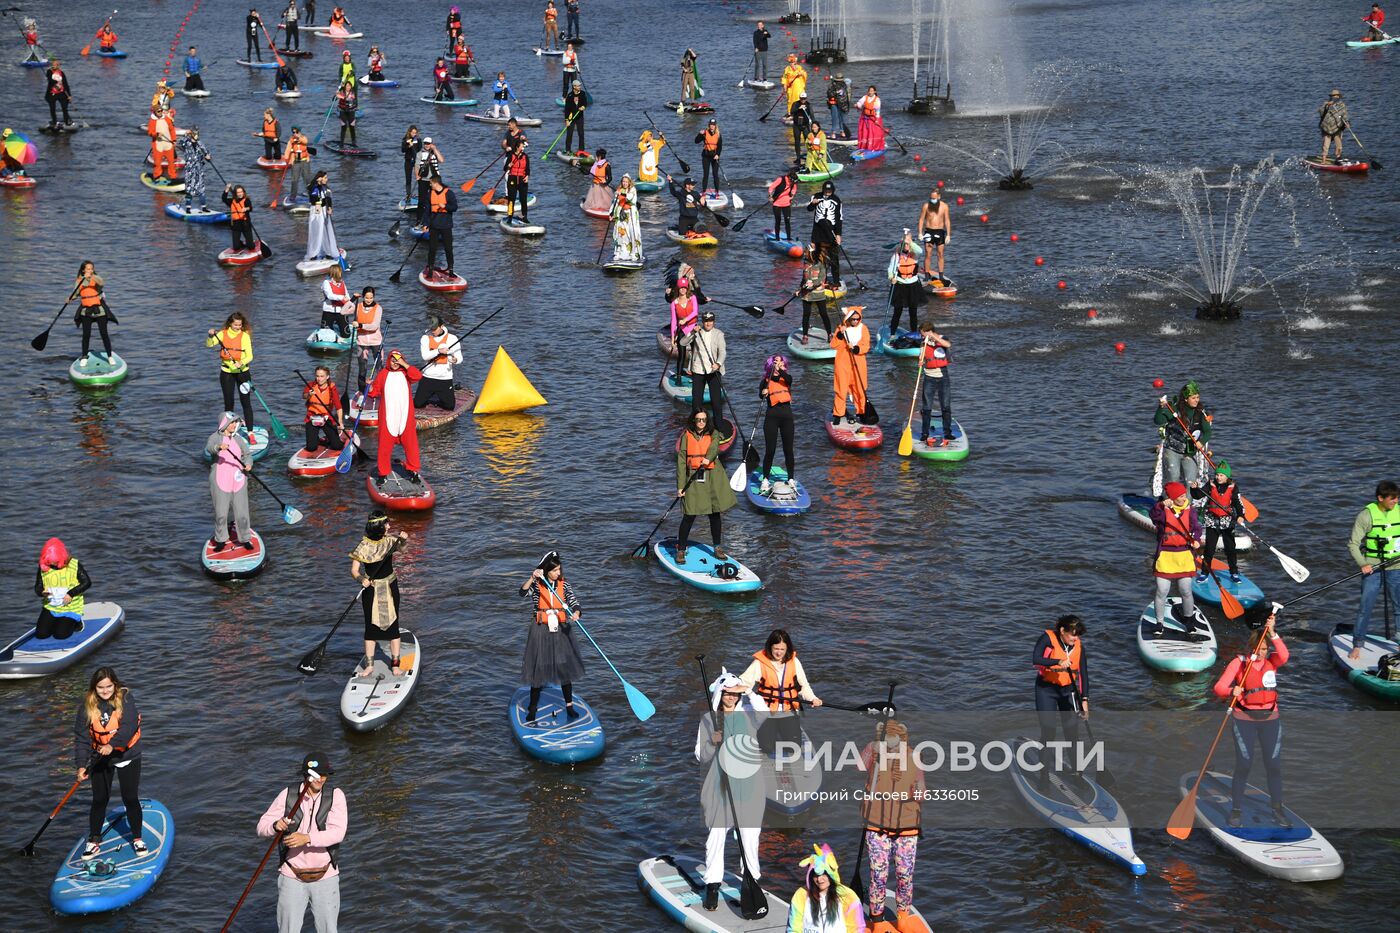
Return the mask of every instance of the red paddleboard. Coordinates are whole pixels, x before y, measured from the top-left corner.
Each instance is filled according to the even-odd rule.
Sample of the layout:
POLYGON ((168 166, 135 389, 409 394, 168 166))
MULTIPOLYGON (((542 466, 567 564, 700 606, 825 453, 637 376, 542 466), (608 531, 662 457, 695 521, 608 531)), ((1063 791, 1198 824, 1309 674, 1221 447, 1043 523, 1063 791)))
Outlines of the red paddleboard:
MULTIPOLYGON (((336 449, 322 446, 312 452, 303 447, 289 458, 288 469, 292 475, 304 477, 320 477, 334 474, 341 451, 336 449)), ((352 435, 347 431, 341 435, 343 441, 350 442, 352 435)))
POLYGON ((449 275, 433 270, 424 269, 418 276, 420 283, 430 290, 446 292, 456 292, 465 291, 468 287, 468 281, 459 275, 449 275))
POLYGON ((849 450, 871 450, 883 445, 883 433, 879 425, 850 424, 843 419, 840 425, 832 425, 829 417, 824 421, 829 438, 836 447, 849 450))
POLYGON ((222 264, 233 266, 241 266, 250 265, 262 259, 261 245, 260 241, 250 250, 236 252, 231 248, 226 249, 218 254, 218 261, 222 264))
POLYGON ((0 176, 0 185, 7 187, 18 188, 29 188, 35 186, 36 182, 34 178, 26 175, 13 175, 0 176))
POLYGON ((1309 156, 1303 158, 1304 163, 1313 170, 1343 173, 1364 173, 1369 171, 1370 166, 1368 162, 1348 159, 1334 160, 1330 159, 1325 161, 1317 157, 1309 156))
POLYGON ((289 164, 287 161, 280 159, 269 159, 265 157, 259 157, 256 164, 260 168, 267 170, 279 170, 287 168, 289 164))
POLYGON ((398 474, 396 463, 395 470, 386 481, 382 489, 376 484, 377 472, 372 470, 366 478, 366 486, 371 500, 387 509, 405 511, 421 511, 433 508, 437 495, 424 478, 420 487, 410 484, 398 474))

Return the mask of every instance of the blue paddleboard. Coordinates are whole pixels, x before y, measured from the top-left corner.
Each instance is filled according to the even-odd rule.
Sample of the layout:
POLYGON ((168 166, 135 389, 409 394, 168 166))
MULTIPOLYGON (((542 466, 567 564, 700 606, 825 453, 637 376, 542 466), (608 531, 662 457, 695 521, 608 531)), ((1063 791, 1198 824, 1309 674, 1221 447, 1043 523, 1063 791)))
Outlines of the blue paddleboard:
POLYGON ((1231 582, 1228 571, 1217 571, 1210 574, 1205 582, 1193 579, 1192 590, 1196 599, 1214 606, 1221 606, 1220 590, 1222 581, 1225 590, 1235 597, 1245 608, 1249 608, 1263 601, 1266 597, 1262 590, 1247 577, 1242 574, 1240 583, 1231 582))
POLYGON ((142 837, 149 851, 139 855, 133 850, 124 805, 109 811, 101 842, 101 853, 87 862, 80 857, 87 840, 86 833, 82 834, 59 868, 50 889, 50 903, 60 914, 81 915, 116 910, 134 903, 150 891, 169 862, 175 834, 173 817, 164 805, 152 799, 142 798, 142 837))
POLYGON ((688 543, 685 562, 681 563, 676 560, 677 539, 671 538, 653 544, 653 551, 664 568, 691 585, 710 592, 733 593, 751 591, 761 588, 763 582, 755 573, 732 556, 723 561, 716 559, 712 546, 692 540, 688 543), (721 576, 722 567, 730 568, 734 576, 721 576))
POLYGON ((795 515, 808 511, 812 505, 809 494, 800 481, 793 480, 789 481, 786 473, 781 467, 773 466, 769 478, 774 487, 768 496, 760 495, 761 478, 758 471, 749 471, 746 493, 750 504, 759 511, 776 515, 795 515), (780 488, 779 483, 788 483, 789 489, 780 488))
POLYGON ((590 760, 602 754, 605 746, 605 735, 601 723, 590 706, 575 691, 573 701, 578 718, 568 719, 560 687, 550 684, 541 691, 535 721, 527 723, 530 687, 521 685, 511 699, 509 718, 515 739, 527 753, 536 758, 553 763, 575 763, 590 760))

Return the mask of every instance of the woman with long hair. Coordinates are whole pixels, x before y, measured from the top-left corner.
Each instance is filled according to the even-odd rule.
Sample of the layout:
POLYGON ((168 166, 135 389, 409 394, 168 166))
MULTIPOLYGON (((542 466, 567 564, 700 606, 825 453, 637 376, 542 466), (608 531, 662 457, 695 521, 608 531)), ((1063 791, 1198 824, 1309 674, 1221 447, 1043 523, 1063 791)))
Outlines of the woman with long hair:
POLYGON ((94 672, 82 703, 78 707, 74 729, 78 781, 92 779, 93 796, 89 817, 89 837, 81 857, 86 861, 99 855, 107 817, 107 807, 114 781, 119 783, 134 851, 139 854, 147 852, 147 846, 142 837, 142 812, 139 792, 141 717, 129 690, 121 681, 113 668, 104 666, 94 672))

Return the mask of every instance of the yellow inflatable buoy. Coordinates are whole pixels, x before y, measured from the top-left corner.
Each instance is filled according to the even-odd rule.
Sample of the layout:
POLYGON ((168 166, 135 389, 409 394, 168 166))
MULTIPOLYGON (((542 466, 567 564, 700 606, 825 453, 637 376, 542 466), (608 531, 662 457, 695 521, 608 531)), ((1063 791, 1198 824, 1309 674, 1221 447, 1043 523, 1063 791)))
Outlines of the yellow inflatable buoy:
POLYGON ((498 346, 498 350, 479 395, 473 414, 483 414, 513 412, 536 406, 548 404, 546 400, 534 387, 502 347, 498 346))

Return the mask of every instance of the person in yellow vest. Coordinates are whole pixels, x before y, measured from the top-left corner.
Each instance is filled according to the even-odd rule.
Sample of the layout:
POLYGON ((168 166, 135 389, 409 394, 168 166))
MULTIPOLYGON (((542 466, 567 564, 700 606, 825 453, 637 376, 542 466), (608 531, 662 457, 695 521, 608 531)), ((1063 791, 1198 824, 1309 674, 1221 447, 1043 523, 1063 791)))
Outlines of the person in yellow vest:
MULTIPOLYGON (((1045 745, 1055 739, 1058 722, 1063 729, 1066 740, 1072 743, 1078 740, 1078 717, 1087 720, 1089 715, 1087 692, 1087 662, 1083 644, 1084 624, 1077 615, 1067 614, 1059 617, 1053 627, 1045 630, 1036 643, 1033 653, 1033 664, 1037 672, 1034 697, 1038 715, 1041 744, 1045 745)), ((1039 772, 1039 785, 1042 792, 1050 787, 1048 765, 1039 772)))
POLYGON ((819 847, 814 845, 814 853, 801 861, 799 865, 808 867, 804 885, 795 891, 790 903, 787 925, 788 933, 865 933, 866 927, 861 903, 853 890, 841 884, 837 860, 829 845, 824 844, 819 847))
POLYGON ((241 312, 236 311, 229 315, 222 329, 210 328, 207 333, 206 347, 219 347, 220 383, 223 395, 224 411, 234 411, 234 398, 238 395, 244 414, 244 423, 250 431, 254 425, 250 368, 253 357, 251 324, 241 312))
POLYGON ((822 707, 822 702, 813 691, 789 634, 786 630, 779 628, 771 631, 762 650, 754 653, 752 662, 740 676, 741 682, 760 696, 766 703, 771 715, 760 735, 760 740, 768 750, 776 741, 801 742, 800 720, 796 715, 804 704, 813 707, 822 707))
POLYGON ((867 774, 866 795, 862 807, 866 849, 870 866, 870 885, 867 898, 868 913, 874 922, 872 933, 898 933, 922 928, 911 917, 914 875, 921 824, 921 813, 925 784, 923 769, 909 744, 907 726, 892 718, 876 725, 875 740, 862 750, 861 757, 867 774), (893 921, 886 912, 887 883, 892 871, 894 876, 896 909, 893 921))
POLYGON ((133 850, 138 856, 149 851, 143 836, 142 808, 139 787, 141 764, 141 715, 129 691, 120 680, 113 668, 104 666, 93 672, 88 690, 78 708, 74 728, 78 781, 92 780, 92 802, 89 813, 89 837, 80 858, 87 862, 101 854, 104 837, 110 852, 122 844, 106 827, 107 809, 114 781, 119 783, 133 850))
POLYGON ((1386 479, 1377 484, 1374 501, 1361 510, 1354 521, 1349 541, 1350 554, 1364 574, 1360 607, 1353 631, 1353 647, 1348 657, 1354 661, 1360 657, 1359 645, 1364 645, 1377 599, 1387 600, 1382 606, 1388 620, 1392 613, 1400 612, 1400 571, 1389 569, 1388 564, 1400 556, 1400 485, 1386 479))
POLYGON ((34 635, 35 639, 66 639, 81 628, 85 602, 83 594, 91 587, 91 581, 76 557, 71 557, 61 539, 54 537, 47 540, 41 550, 34 586, 35 595, 40 598, 41 604, 34 635))
POLYGON ((459 338, 451 334, 443 321, 437 315, 431 315, 429 329, 420 337, 420 355, 423 360, 422 377, 415 388, 414 407, 421 410, 431 403, 447 411, 453 411, 456 406, 454 383, 454 365, 463 363, 463 356, 459 338))
POLYGON ((572 699, 572 683, 584 674, 584 665, 573 635, 571 623, 580 619, 581 605, 573 586, 563 578, 561 558, 555 550, 542 557, 519 591, 520 596, 528 600, 533 610, 528 630, 521 677, 530 690, 526 721, 534 722, 538 714, 538 703, 544 686, 556 683, 560 685, 568 720, 578 718, 572 699))
POLYGON ((658 169, 659 153, 666 143, 665 136, 659 133, 653 134, 651 130, 642 131, 637 147, 640 153, 640 157, 638 173, 638 181, 652 183, 659 182, 659 173, 658 169))
POLYGON ((788 112, 806 90, 807 78, 807 73, 798 61, 796 54, 789 54, 787 58, 788 63, 782 75, 782 82, 785 92, 788 112))

